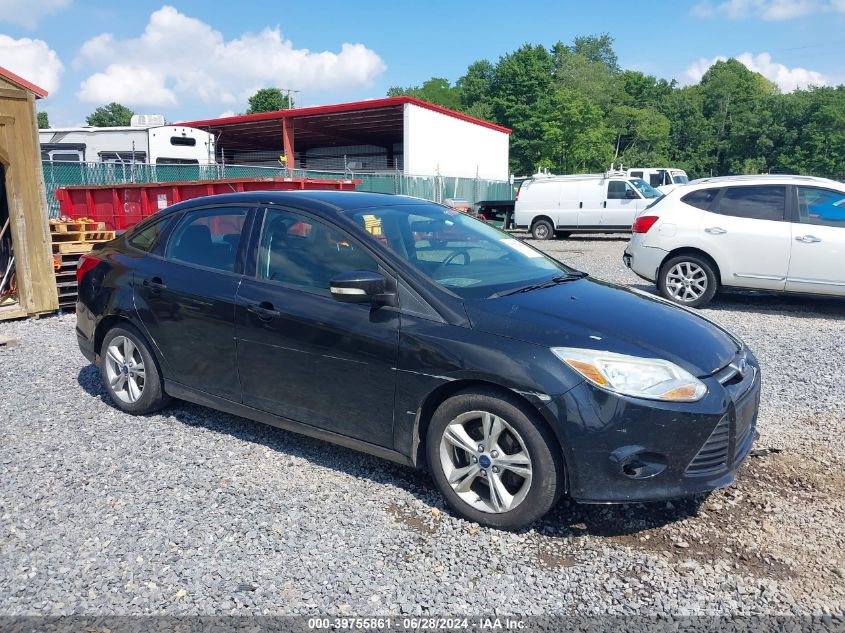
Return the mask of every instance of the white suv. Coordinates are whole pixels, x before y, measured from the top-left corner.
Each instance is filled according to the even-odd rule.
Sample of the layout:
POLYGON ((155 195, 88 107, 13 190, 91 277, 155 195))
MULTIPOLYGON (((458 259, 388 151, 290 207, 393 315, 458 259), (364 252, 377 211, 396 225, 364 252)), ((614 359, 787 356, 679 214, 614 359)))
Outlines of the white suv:
POLYGON ((721 286, 816 294, 845 296, 845 184, 825 179, 800 176, 738 176, 700 179, 672 191, 648 207, 635 221, 632 227, 633 234, 623 257, 625 264, 641 277, 655 282, 664 297, 682 305, 697 307, 709 302, 721 286))

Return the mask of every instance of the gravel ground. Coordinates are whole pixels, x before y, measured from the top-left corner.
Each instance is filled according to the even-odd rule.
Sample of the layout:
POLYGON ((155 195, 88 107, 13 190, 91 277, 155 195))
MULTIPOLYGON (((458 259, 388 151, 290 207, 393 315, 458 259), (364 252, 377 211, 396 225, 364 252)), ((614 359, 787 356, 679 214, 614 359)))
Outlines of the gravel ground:
MULTIPOLYGON (((0 614, 471 614, 497 612, 508 614, 842 614, 845 609, 845 470, 842 401, 845 396, 845 301, 743 294, 722 297, 704 312, 739 333, 756 352, 765 372, 758 448, 774 449, 748 460, 736 485, 703 498, 657 505, 579 506, 565 501, 531 531, 508 533, 482 528, 449 515, 427 474, 198 406, 178 403, 160 414, 135 419, 110 406, 96 371, 77 351, 73 333, 74 315, 0 324, 0 334, 19 338, 18 346, 0 349, 0 614)), ((595 276, 653 291, 621 266, 625 240, 590 236, 540 245, 554 255, 595 276)))

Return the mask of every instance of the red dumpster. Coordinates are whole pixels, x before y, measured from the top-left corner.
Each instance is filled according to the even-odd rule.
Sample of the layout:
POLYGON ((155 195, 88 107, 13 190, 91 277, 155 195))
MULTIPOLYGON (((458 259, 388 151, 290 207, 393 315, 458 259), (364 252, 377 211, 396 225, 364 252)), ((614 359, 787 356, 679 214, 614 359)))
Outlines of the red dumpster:
POLYGON ((354 190, 361 180, 344 180, 297 178, 269 178, 245 178, 176 182, 141 183, 85 186, 70 186, 57 188, 54 195, 59 202, 61 215, 73 218, 91 218, 95 221, 106 223, 106 230, 125 230, 151 214, 181 201, 204 196, 227 193, 269 190, 354 190))

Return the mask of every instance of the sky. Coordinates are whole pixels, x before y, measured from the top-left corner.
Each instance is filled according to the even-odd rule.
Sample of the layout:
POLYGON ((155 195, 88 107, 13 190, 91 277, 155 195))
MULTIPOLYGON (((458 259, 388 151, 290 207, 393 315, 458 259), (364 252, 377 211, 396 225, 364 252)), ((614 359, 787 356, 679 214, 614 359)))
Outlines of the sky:
POLYGON ((732 56, 778 84, 784 92, 807 86, 845 84, 841 55, 845 38, 845 0, 715 0, 627 2, 547 2, 487 0, 483 3, 457 0, 337 2, 280 2, 192 0, 170 2, 67 0, 0 0, 0 64, 49 91, 49 97, 39 102, 54 127, 80 125, 97 106, 116 100, 138 113, 163 114, 173 122, 245 112, 249 95, 265 85, 294 90, 297 107, 383 97, 390 86, 418 85, 434 75, 456 81, 474 60, 494 60, 526 43, 549 45, 583 35, 610 33, 622 67, 687 84, 696 83, 714 61, 732 56))

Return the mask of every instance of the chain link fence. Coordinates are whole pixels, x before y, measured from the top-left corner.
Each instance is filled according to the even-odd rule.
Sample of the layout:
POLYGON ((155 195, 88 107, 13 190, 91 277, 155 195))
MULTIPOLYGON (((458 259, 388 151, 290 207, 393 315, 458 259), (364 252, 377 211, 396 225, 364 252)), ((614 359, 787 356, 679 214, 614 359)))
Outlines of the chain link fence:
POLYGON ((509 200, 515 196, 510 182, 471 178, 462 178, 439 176, 412 176, 396 171, 357 173, 351 170, 341 171, 317 171, 250 165, 210 164, 206 165, 184 164, 153 165, 144 163, 116 163, 43 161, 43 167, 50 218, 59 217, 59 205, 53 194, 58 187, 77 185, 89 186, 134 183, 200 181, 215 179, 282 177, 326 179, 360 179, 363 183, 356 188, 360 191, 407 195, 441 203, 450 198, 462 199, 474 203, 483 200, 509 200))

